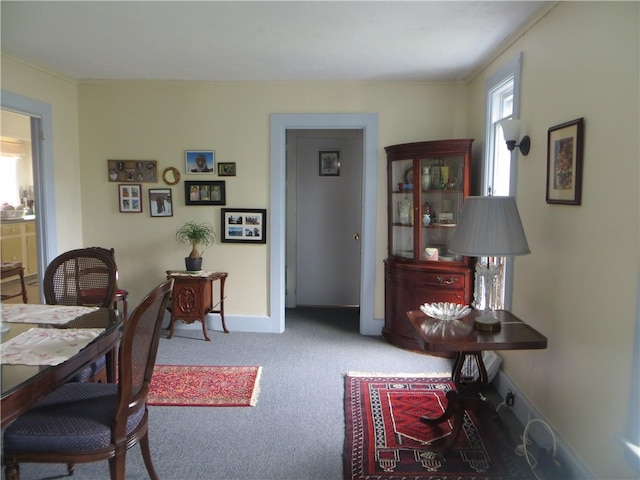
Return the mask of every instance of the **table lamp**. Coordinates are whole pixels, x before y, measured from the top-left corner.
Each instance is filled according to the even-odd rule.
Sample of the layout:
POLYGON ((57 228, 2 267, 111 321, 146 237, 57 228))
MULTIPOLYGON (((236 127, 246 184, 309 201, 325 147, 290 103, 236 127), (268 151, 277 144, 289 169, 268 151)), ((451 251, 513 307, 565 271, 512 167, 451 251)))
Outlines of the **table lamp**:
POLYGON ((502 277, 502 262, 491 264, 490 257, 503 257, 528 254, 530 251, 514 198, 502 196, 471 196, 466 198, 454 235, 448 250, 455 254, 476 257, 487 257, 486 265, 478 261, 476 265, 476 287, 474 293, 474 307, 482 311, 481 315, 476 319, 474 325, 476 329, 491 331, 500 331, 501 325, 494 312, 497 281, 502 277))

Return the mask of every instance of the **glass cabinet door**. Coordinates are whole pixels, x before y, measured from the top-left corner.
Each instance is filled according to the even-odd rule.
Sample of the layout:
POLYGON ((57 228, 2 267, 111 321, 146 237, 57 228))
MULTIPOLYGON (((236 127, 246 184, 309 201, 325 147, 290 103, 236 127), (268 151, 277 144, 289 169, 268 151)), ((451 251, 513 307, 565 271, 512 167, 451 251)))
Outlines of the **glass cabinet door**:
POLYGON ((414 206, 414 185, 413 170, 414 160, 410 158, 391 162, 391 175, 392 183, 390 186, 391 195, 390 228, 391 254, 397 256, 412 259, 414 258, 414 225, 415 221, 414 206))
POLYGON ((420 158, 418 162, 420 166, 420 178, 418 183, 420 188, 420 243, 421 259, 427 261, 458 261, 462 260, 460 256, 451 254, 448 250, 462 207, 464 198, 463 190, 464 180, 464 155, 457 156, 434 158, 420 158))

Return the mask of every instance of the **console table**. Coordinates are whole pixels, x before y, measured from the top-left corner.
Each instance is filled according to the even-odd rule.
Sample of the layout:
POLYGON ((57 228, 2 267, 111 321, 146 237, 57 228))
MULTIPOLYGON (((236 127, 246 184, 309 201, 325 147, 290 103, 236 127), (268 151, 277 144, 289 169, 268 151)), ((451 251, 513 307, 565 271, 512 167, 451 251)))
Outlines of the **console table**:
POLYGON ((420 310, 406 312, 420 347, 428 352, 456 352, 456 358, 451 376, 456 389, 447 392, 447 406, 442 415, 436 418, 421 417, 421 421, 428 424, 440 424, 454 416, 453 430, 441 449, 440 453, 444 455, 453 445, 462 427, 465 409, 480 410, 489 406, 480 394, 488 384, 488 377, 482 358, 482 350, 507 350, 546 349, 548 339, 532 327, 508 311, 494 311, 501 324, 501 331, 491 332, 477 330, 473 327, 474 319, 483 313, 474 310, 468 316, 456 321, 443 321, 429 317, 420 310), (477 378, 470 368, 468 359, 477 365, 477 378))
POLYGON ((201 321, 204 336, 206 341, 210 341, 206 329, 206 314, 211 313, 219 313, 224 333, 229 333, 225 323, 224 310, 224 287, 228 272, 198 272, 176 271, 168 270, 166 274, 168 279, 173 278, 174 282, 170 306, 171 315, 168 339, 172 339, 176 320, 181 320, 189 325, 195 321, 201 321), (219 301, 213 304, 212 286, 215 281, 220 281, 219 301))

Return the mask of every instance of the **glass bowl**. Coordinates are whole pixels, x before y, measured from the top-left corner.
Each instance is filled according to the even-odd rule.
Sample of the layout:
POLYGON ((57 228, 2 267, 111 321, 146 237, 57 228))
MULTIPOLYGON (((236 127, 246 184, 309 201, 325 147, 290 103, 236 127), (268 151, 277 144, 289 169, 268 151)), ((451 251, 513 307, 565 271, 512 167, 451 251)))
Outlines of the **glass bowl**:
POLYGON ((469 306, 460 304, 445 302, 439 302, 437 303, 426 303, 420 306, 421 311, 430 317, 442 320, 455 320, 460 319, 469 314, 472 310, 469 306))

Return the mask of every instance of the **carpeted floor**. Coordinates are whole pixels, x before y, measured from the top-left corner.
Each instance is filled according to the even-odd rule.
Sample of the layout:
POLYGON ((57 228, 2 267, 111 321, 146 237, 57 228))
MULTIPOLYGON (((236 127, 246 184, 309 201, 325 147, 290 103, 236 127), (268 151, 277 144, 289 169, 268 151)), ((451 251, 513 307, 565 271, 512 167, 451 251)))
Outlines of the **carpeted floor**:
POLYGON ((346 427, 344 460, 345 464, 345 479, 374 478, 378 480, 423 479, 436 480, 440 479, 509 480, 534 478, 522 457, 517 456, 498 423, 489 418, 479 419, 473 412, 466 412, 461 432, 450 451, 443 456, 438 454, 439 447, 452 433, 452 419, 437 425, 427 425, 419 420, 423 415, 432 418, 440 417, 447 405, 446 393, 454 387, 448 379, 411 378, 399 376, 348 376, 345 381, 345 407, 346 427))
POLYGON ((197 406, 210 407, 255 406, 259 392, 259 381, 262 369, 258 366, 204 366, 182 365, 156 365, 151 382, 147 405, 160 406, 197 406))

